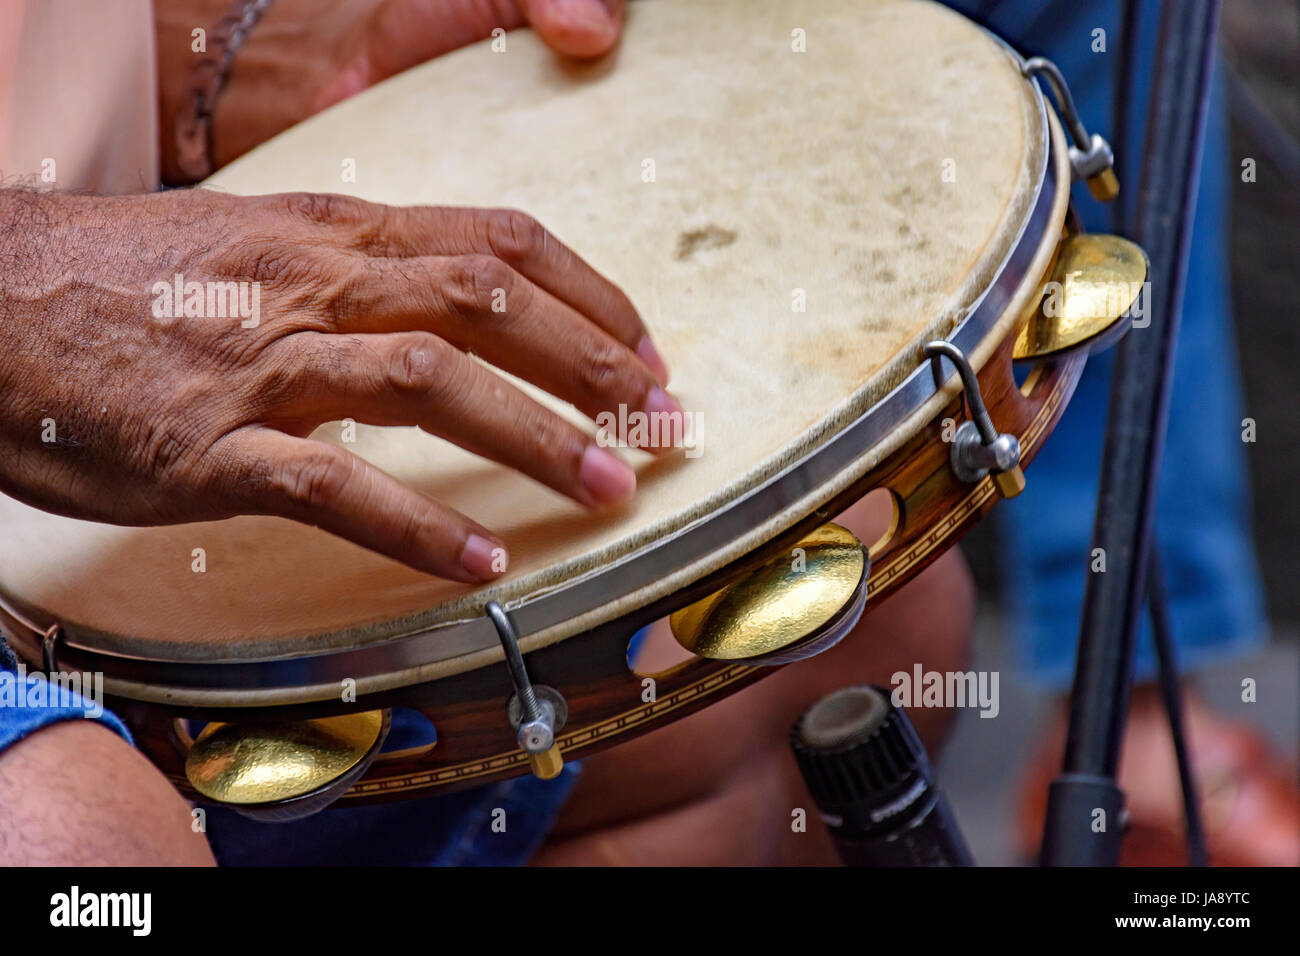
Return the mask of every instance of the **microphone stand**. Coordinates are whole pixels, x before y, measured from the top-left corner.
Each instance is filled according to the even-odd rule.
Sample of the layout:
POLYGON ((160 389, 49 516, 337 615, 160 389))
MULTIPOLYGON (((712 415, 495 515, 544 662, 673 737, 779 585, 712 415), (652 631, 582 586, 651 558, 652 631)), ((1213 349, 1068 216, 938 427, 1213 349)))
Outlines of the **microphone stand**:
POLYGON ((1147 303, 1150 324, 1130 331, 1119 344, 1113 376, 1092 550, 1103 549, 1106 572, 1090 574, 1086 585, 1063 771, 1050 788, 1042 851, 1043 865, 1115 865, 1119 861, 1124 803, 1115 780, 1132 684, 1135 640, 1150 567, 1153 502, 1166 429, 1173 364, 1185 282, 1208 97, 1208 86, 1219 7, 1219 0, 1163 0, 1136 213, 1136 241, 1147 251, 1151 264, 1147 303))

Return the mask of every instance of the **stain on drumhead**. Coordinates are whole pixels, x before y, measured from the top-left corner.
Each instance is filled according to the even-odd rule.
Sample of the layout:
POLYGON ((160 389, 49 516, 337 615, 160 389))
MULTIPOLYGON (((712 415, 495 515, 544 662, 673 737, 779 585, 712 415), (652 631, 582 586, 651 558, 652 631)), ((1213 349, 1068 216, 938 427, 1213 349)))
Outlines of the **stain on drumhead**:
POLYGON ((700 250, 719 249, 736 242, 737 232, 712 224, 703 227, 683 232, 678 236, 677 246, 674 258, 678 260, 688 259, 700 250))

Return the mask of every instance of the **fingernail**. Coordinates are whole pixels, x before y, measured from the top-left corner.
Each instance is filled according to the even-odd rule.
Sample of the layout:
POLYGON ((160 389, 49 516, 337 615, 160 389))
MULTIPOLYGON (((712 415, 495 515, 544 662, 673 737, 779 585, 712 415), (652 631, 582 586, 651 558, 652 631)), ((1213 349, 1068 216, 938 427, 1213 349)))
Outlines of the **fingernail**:
POLYGON ((616 23, 606 6, 599 0, 582 0, 582 2, 571 2, 563 5, 557 4, 570 27, 588 30, 603 37, 616 30, 616 23))
POLYGON ((619 22, 600 0, 531 0, 528 7, 528 18, 536 31, 556 50, 567 55, 581 57, 597 56, 607 51, 618 39, 619 22))
POLYGON ((642 337, 635 352, 641 360, 651 371, 661 386, 667 386, 669 379, 669 372, 665 362, 648 335, 642 337))
POLYGON ((468 537, 461 554, 461 566, 471 575, 481 580, 488 580, 498 577, 506 570, 508 563, 508 553, 503 546, 472 532, 468 537))
POLYGON ((636 477, 634 471, 610 452, 593 444, 586 447, 580 467, 580 481, 590 497, 598 504, 607 504, 622 501, 631 496, 636 487, 636 477))
POLYGON ((653 437, 649 447, 663 449, 676 447, 682 444, 686 425, 685 412, 678 401, 662 389, 655 387, 649 393, 646 398, 645 409, 652 425, 648 433, 653 437))
POLYGON ((684 415, 684 410, 677 400, 662 389, 657 387, 652 389, 647 396, 645 410, 652 415, 684 415))

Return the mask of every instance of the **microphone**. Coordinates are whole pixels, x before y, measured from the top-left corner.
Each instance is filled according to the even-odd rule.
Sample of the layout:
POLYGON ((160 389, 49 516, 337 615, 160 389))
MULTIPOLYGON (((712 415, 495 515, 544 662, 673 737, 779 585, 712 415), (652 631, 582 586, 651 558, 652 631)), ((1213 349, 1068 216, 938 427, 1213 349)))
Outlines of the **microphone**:
POLYGON ((914 866, 974 866, 974 862, 942 792, 934 781, 925 749, 905 713, 892 705, 887 691, 867 686, 852 686, 829 693, 807 710, 791 730, 791 747, 804 779, 845 865, 873 867, 914 866))

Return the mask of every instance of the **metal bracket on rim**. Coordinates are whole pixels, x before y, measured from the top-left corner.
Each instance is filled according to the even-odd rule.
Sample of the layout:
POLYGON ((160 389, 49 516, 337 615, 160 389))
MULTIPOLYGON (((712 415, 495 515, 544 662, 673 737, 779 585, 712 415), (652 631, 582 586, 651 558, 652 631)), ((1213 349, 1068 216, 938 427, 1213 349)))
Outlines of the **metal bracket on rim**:
POLYGON ((53 674, 58 669, 57 664, 58 645, 63 640, 63 630, 59 624, 53 624, 45 631, 42 641, 42 661, 44 670, 47 675, 53 674))
POLYGON ((953 436, 950 463, 953 472, 959 480, 968 483, 978 482, 991 473, 996 487, 1004 498, 1014 497, 1022 492, 1026 482, 1020 464, 1021 447, 1018 438, 1008 433, 999 433, 993 424, 983 401, 978 379, 963 351, 949 341, 935 340, 924 345, 924 352, 932 360, 937 381, 943 382, 941 359, 948 358, 958 370, 972 419, 963 423, 953 436))
POLYGON ((1085 180, 1094 198, 1102 202, 1109 202, 1119 194, 1119 182, 1114 170, 1114 157, 1110 144, 1099 134, 1089 134, 1080 117, 1063 74, 1053 61, 1042 57, 1035 57, 1023 62, 1022 71, 1027 78, 1043 76, 1052 90, 1060 113, 1075 143, 1069 150, 1071 165, 1075 176, 1085 180))
POLYGON ((532 772, 541 779, 551 779, 560 773, 563 762, 555 736, 567 719, 567 705, 562 695, 553 688, 533 685, 529 679, 518 643, 518 636, 513 621, 499 603, 490 600, 484 609, 495 628, 504 651, 506 663, 515 692, 507 705, 507 715, 512 726, 516 729, 519 746, 527 754, 532 772))

